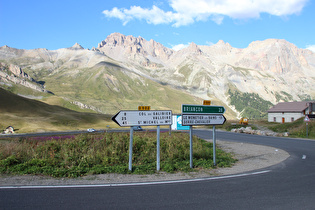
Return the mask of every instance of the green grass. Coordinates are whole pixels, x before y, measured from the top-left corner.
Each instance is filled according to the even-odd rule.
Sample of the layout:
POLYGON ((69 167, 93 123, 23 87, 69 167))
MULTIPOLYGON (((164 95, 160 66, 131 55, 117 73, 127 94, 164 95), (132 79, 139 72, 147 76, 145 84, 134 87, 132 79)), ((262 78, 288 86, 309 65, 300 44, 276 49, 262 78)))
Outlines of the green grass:
POLYGON ((37 91, 18 84, 11 84, 11 86, 4 86, 0 87, 7 90, 13 93, 21 95, 28 96, 35 98, 41 98, 48 97, 52 95, 51 93, 37 91))
POLYGON ((260 119, 267 118, 267 111, 272 105, 272 103, 261 98, 258 94, 252 93, 243 93, 237 90, 233 90, 229 89, 228 92, 229 97, 230 95, 230 101, 231 105, 234 105, 236 110, 240 112, 242 117, 246 117, 250 119, 260 119))
POLYGON ((249 75, 250 75, 250 69, 238 67, 233 67, 235 71, 242 72, 240 73, 244 75, 242 76, 246 76, 245 77, 249 75))
POLYGON ((301 138, 308 138, 315 139, 315 120, 310 120, 312 121, 308 123, 308 125, 307 127, 305 122, 303 117, 293 122, 280 124, 278 123, 269 123, 267 127, 275 132, 281 133, 284 132, 288 132, 290 136, 290 137, 301 138), (307 128, 308 130, 308 137, 307 134, 307 128))
MULTIPOLYGON (((123 133, 88 134, 76 136, 52 137, 38 137, 1 141, 0 154, 0 174, 24 174, 47 175, 55 177, 77 177, 92 174, 119 173, 124 174, 149 174, 156 173, 156 133, 142 132, 134 134, 133 147, 132 171, 129 171, 129 133, 123 133)), ((184 172, 194 171, 202 169, 210 169, 216 167, 231 167, 236 161, 232 155, 217 148, 217 166, 213 165, 213 153, 212 143, 209 143, 196 137, 193 138, 193 160, 194 168, 190 169, 189 140, 189 135, 186 133, 173 133, 170 137, 168 133, 161 133, 160 142, 161 171, 172 173, 181 171, 184 172)))
POLYGON ((46 86, 48 90, 52 91, 55 95, 64 97, 72 101, 79 101, 85 104, 92 105, 98 108, 104 113, 114 114, 118 111, 124 109, 136 109, 140 105, 146 105, 151 106, 152 109, 171 109, 179 113, 181 103, 194 103, 197 98, 178 90, 177 90, 167 85, 164 85, 141 76, 121 67, 108 65, 108 66, 80 69, 64 69, 53 75, 46 75, 40 79, 46 81, 46 86))
MULTIPOLYGON (((66 65, 60 60, 55 60, 53 69, 35 69, 29 68, 27 64, 33 62, 44 62, 40 59, 21 58, 14 60, 6 61, 21 66, 26 73, 36 80, 45 82, 45 88, 55 94, 43 94, 25 87, 13 85, 12 87, 6 87, 12 92, 16 94, 35 96, 43 96, 42 101, 47 102, 52 101, 48 98, 60 98, 58 105, 78 111, 78 107, 71 105, 71 102, 78 102, 95 107, 99 112, 114 115, 117 111, 125 109, 136 109, 140 105, 147 105, 154 109, 172 109, 175 113, 180 113, 181 103, 194 103, 201 100, 185 92, 176 89, 166 84, 161 84, 145 77, 115 63, 115 61, 110 60, 107 62, 104 61, 99 64, 89 68, 79 68, 74 65, 66 65), (62 103, 61 99, 67 100, 62 103)), ((142 71, 150 71, 143 68, 142 71)))
POLYGON ((255 130, 259 130, 259 127, 263 127, 278 133, 282 133, 287 132, 289 133, 289 137, 296 138, 304 138, 315 139, 315 120, 311 118, 311 122, 308 123, 308 136, 306 136, 306 128, 307 130, 306 124, 303 117, 293 122, 287 123, 279 123, 269 122, 266 120, 249 120, 249 125, 246 126, 244 125, 239 124, 239 121, 233 120, 229 120, 223 125, 216 126, 217 129, 223 129, 221 130, 231 131, 231 129, 235 128, 246 127, 248 126, 255 130))
POLYGON ((17 129, 19 133, 31 132, 46 131, 75 130, 85 129, 90 127, 99 128, 105 128, 109 125, 113 125, 111 118, 112 115, 108 115, 91 113, 84 113, 71 110, 55 105, 50 105, 39 101, 26 98, 16 95, 4 89, 0 88, 0 129, 2 130, 10 125, 17 129))

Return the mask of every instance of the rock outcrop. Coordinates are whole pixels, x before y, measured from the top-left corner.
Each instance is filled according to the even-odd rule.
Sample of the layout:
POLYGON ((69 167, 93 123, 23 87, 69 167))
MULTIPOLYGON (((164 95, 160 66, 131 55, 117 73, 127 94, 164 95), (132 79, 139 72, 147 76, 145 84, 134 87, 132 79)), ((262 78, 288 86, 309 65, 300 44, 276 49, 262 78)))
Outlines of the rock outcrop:
POLYGON ((76 105, 82 109, 88 109, 101 113, 101 110, 93 106, 85 104, 82 103, 77 101, 72 101, 74 102, 70 102, 75 105, 76 105))
MULTIPOLYGON (((152 40, 148 41, 140 37, 137 38, 130 35, 126 36, 119 33, 114 33, 109 35, 105 40, 98 44, 97 51, 103 52, 103 53, 116 60, 121 61, 137 62, 140 63, 147 59, 151 62, 162 63, 166 61, 174 52, 174 51, 170 49, 165 47, 161 44, 152 40)), ((147 64, 143 66, 148 66, 147 64)))
POLYGON ((19 66, 11 64, 9 65, 3 64, 5 63, 0 63, 0 82, 5 85, 10 86, 13 84, 18 84, 37 91, 44 92, 50 92, 45 89, 44 86, 35 80, 22 70, 19 66))

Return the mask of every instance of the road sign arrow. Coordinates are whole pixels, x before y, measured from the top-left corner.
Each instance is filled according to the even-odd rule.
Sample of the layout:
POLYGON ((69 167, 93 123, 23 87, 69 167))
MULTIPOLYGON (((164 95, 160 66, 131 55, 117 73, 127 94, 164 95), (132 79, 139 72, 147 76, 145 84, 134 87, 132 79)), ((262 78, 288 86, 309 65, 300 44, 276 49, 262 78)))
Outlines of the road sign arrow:
POLYGON ((121 125, 121 121, 119 120, 118 119, 118 115, 120 114, 120 110, 118 113, 111 118, 112 120, 113 121, 120 126, 121 126, 120 123, 121 125))
POLYGON ((226 119, 224 116, 225 115, 215 114, 183 114, 182 117, 182 124, 185 125, 221 125, 225 123, 226 119))

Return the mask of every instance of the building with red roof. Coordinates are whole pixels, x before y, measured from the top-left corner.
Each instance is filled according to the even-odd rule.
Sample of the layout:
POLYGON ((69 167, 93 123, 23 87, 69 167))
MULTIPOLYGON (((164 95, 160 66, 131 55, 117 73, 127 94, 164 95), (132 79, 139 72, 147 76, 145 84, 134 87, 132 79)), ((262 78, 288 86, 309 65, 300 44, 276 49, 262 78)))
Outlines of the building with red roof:
POLYGON ((315 113, 315 101, 302 101, 298 102, 281 102, 271 108, 267 111, 268 113, 268 122, 276 122, 281 123, 292 122, 300 118, 313 113, 314 111, 315 113))

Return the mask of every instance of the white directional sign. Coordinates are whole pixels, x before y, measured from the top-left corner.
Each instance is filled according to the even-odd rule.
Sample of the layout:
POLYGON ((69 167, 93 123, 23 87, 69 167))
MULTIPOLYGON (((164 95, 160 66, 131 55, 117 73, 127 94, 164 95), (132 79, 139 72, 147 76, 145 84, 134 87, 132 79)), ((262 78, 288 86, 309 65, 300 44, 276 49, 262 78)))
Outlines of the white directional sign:
POLYGON ((168 110, 160 111, 161 110, 155 111, 135 111, 131 110, 133 111, 119 111, 116 115, 112 117, 112 120, 122 127, 139 126, 145 126, 164 125, 171 125, 172 123, 172 111, 168 110))
POLYGON ((224 116, 225 115, 217 114, 183 114, 182 117, 182 123, 184 126, 187 125, 221 125, 225 123, 226 119, 224 116))

